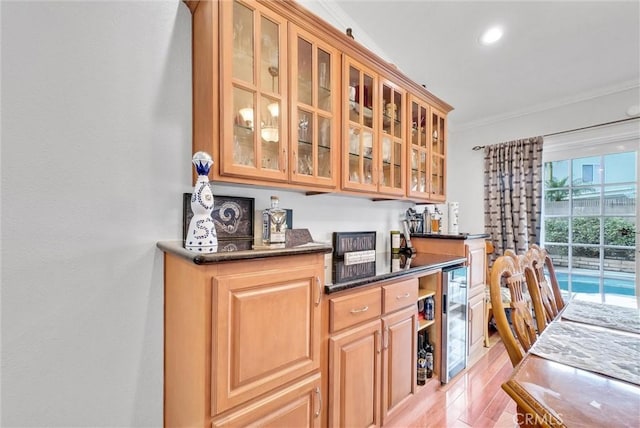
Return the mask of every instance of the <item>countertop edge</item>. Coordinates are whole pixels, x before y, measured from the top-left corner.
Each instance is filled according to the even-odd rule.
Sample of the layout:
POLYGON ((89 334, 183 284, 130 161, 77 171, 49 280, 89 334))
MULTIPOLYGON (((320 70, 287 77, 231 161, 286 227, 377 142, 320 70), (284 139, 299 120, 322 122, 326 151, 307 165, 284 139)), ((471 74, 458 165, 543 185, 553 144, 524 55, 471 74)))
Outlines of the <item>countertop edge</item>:
POLYGON ((457 239, 461 240, 472 239, 478 239, 482 238, 486 239, 490 237, 490 235, 485 233, 477 233, 473 234, 469 233, 451 234, 445 234, 423 233, 413 233, 409 236, 412 238, 424 238, 447 239, 457 239))
POLYGON ((332 252, 332 245, 319 243, 313 245, 307 245, 296 247, 277 249, 268 249, 246 250, 231 252, 213 253, 205 254, 195 253, 184 248, 182 241, 160 241, 156 244, 159 249, 165 252, 181 257, 192 262, 197 265, 202 265, 230 261, 255 259, 282 256, 286 256, 321 253, 325 254, 332 252))
POLYGON ((324 288, 324 293, 328 295, 342 291, 356 288, 377 282, 381 282, 390 279, 413 275, 433 270, 445 268, 466 263, 467 259, 465 257, 457 256, 451 256, 450 260, 440 262, 399 271, 351 281, 334 284, 326 284, 324 288))

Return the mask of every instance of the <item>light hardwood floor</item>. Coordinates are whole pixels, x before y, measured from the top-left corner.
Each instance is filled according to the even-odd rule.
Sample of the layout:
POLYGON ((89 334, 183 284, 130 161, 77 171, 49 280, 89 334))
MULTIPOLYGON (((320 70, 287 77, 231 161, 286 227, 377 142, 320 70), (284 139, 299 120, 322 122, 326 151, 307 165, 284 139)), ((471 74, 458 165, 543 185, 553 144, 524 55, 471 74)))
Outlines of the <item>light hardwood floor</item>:
POLYGON ((485 353, 474 362, 470 362, 472 365, 448 384, 437 388, 435 392, 430 393, 419 405, 403 413, 402 418, 391 421, 389 426, 395 428, 404 428, 415 427, 426 428, 430 427, 439 428, 449 427, 464 428, 468 427, 491 428, 513 428, 517 426, 515 419, 516 407, 514 403, 501 388, 501 384, 505 382, 513 369, 505 349, 495 332, 491 337, 492 346, 485 349, 485 353))

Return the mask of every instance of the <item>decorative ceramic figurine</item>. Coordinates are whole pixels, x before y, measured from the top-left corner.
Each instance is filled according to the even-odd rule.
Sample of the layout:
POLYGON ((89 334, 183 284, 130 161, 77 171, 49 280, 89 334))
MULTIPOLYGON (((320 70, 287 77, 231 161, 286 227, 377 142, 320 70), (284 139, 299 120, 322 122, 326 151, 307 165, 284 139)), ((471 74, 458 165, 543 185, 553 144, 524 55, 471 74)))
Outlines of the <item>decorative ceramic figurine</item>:
POLYGON ((196 168, 198 176, 191 199, 191 205, 193 216, 190 222, 185 242, 185 248, 191 251, 206 253, 216 252, 218 247, 217 235, 214 223, 211 216, 214 205, 214 198, 209 183, 208 174, 213 161, 210 155, 204 152, 198 152, 194 154, 192 161, 196 168))

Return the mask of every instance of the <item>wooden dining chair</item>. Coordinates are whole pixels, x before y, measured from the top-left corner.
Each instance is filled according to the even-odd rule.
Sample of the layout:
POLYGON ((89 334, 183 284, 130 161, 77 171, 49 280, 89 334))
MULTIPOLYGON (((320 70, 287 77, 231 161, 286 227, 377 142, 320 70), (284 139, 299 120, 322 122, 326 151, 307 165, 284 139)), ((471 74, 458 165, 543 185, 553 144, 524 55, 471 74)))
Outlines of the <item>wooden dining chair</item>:
POLYGON ((535 326, 531 312, 522 292, 527 287, 525 276, 518 256, 508 250, 495 260, 491 269, 490 286, 490 296, 496 327, 508 353, 510 359, 514 367, 521 361, 524 355, 531 347, 537 338, 535 326), (508 287, 511 299, 510 307, 511 311, 511 327, 506 315, 501 290, 503 283, 508 287))
MULTIPOLYGON (((550 321, 547 312, 547 305, 543 302, 542 289, 543 289, 538 280, 536 269, 536 262, 537 260, 533 251, 529 250, 524 254, 516 256, 524 273, 530 300, 533 308, 538 335, 542 333, 550 321)), ((549 290, 548 297, 551 295, 549 290)), ((544 287, 548 290, 548 286, 544 287)))
POLYGON ((562 310, 566 304, 562 295, 557 277, 555 271, 552 259, 547 250, 538 246, 534 244, 532 247, 536 247, 543 253, 544 257, 544 265, 546 269, 546 276, 553 292, 553 293, 558 311, 562 310))
MULTIPOLYGON (((551 269, 553 270, 553 266, 551 260, 548 256, 547 252, 537 245, 532 244, 526 254, 531 259, 540 292, 542 303, 544 307, 547 321, 548 323, 558 315, 559 311, 557 304, 557 299, 553 287, 549 284, 548 277, 545 273, 545 268, 547 265, 547 258, 549 263, 551 263, 551 269)), ((556 278, 555 282, 559 294, 560 292, 556 278)), ((555 271, 553 271, 553 277, 555 278, 555 271)), ((562 296, 559 297, 562 301, 562 296)))
POLYGON ((493 312, 488 290, 489 290, 490 272, 491 272, 490 268, 489 257, 494 251, 494 246, 491 241, 487 240, 485 242, 485 260, 486 274, 485 278, 486 288, 485 298, 484 313, 484 324, 483 328, 484 340, 484 347, 490 347, 489 334, 489 324, 493 316, 493 312))

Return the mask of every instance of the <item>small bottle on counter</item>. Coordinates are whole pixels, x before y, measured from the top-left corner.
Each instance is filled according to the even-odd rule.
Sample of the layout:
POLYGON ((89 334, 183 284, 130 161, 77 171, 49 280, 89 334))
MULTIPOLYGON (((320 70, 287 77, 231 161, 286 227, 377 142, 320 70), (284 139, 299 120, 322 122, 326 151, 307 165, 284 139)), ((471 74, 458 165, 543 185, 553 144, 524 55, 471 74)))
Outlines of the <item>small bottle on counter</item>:
POLYGON ((440 212, 436 208, 434 212, 431 216, 431 233, 440 233, 441 229, 440 228, 440 224, 441 216, 440 212))
POLYGON ((286 222, 286 211, 279 207, 279 198, 276 196, 271 196, 271 208, 263 211, 263 244, 268 245, 284 245, 285 241, 287 225, 286 222))
POLYGON ((392 253, 399 253, 400 249, 400 231, 396 230, 390 231, 391 250, 392 253))

